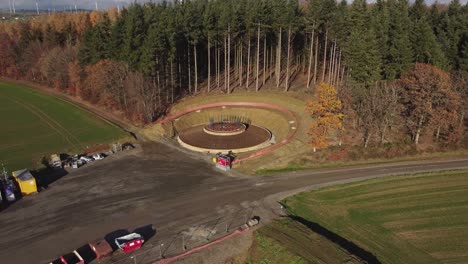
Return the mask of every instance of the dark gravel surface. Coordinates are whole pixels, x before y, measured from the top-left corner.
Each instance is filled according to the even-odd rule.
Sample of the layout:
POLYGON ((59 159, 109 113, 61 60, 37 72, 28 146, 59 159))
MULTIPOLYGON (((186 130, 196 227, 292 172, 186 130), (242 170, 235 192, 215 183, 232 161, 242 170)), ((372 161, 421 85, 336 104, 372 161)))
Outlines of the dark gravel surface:
MULTIPOLYGON (((258 177, 247 177, 234 172, 226 173, 215 170, 211 164, 205 160, 159 143, 144 143, 141 148, 110 157, 72 172, 50 185, 49 188, 36 195, 26 197, 0 212, 0 263, 11 264, 47 263, 61 254, 65 254, 89 242, 103 237, 110 232, 121 229, 132 230, 137 227, 152 225, 156 228, 156 235, 148 241, 149 245, 156 245, 162 241, 168 242, 177 234, 194 226, 199 226, 232 214, 233 221, 243 222, 244 216, 240 213, 251 207, 250 214, 256 214, 256 208, 263 207, 262 200, 270 195, 292 191, 305 186, 409 173, 450 169, 468 169, 468 160, 415 162, 326 170, 305 171, 274 176, 258 177)), ((151 263, 155 258, 139 259, 137 263, 151 263)), ((117 255, 112 261, 125 257, 117 255)), ((178 253, 169 251, 167 255, 178 253)))

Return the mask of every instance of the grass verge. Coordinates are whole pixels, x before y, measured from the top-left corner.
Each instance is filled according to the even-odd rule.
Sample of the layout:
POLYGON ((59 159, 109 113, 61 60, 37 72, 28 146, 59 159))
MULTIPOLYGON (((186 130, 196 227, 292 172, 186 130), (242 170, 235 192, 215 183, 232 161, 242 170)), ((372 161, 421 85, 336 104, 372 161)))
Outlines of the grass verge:
POLYGON ((365 165, 370 165, 392 163, 398 162, 413 161, 428 160, 432 159, 437 160, 445 159, 464 158, 468 157, 468 150, 455 150, 453 151, 442 152, 424 153, 418 154, 405 156, 396 158, 383 158, 369 159, 349 161, 326 161, 318 162, 312 165, 308 162, 303 165, 290 164, 285 167, 262 169, 256 170, 255 173, 257 175, 271 175, 279 173, 298 171, 312 169, 323 169, 330 168, 349 167, 365 165))

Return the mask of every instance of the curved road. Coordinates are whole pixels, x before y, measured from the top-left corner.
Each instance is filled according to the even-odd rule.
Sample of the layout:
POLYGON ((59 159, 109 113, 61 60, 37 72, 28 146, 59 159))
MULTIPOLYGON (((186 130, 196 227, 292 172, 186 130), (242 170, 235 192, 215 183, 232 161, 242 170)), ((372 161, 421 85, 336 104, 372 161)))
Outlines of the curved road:
MULTIPOLYGON (((271 210, 272 201, 305 189, 306 187, 394 175, 444 170, 468 169, 468 159, 441 161, 410 162, 337 169, 312 170, 273 176, 257 177, 247 177, 234 172, 226 174, 216 170, 205 160, 163 144, 155 143, 144 143, 144 147, 122 154, 116 155, 74 171, 53 183, 45 190, 37 195, 26 197, 0 212, 0 263, 46 263, 61 254, 69 252, 87 242, 102 238, 106 234, 119 229, 128 229, 153 224, 157 233, 140 252, 151 251, 142 258, 138 257, 137 263, 150 263, 159 257, 159 250, 150 250, 150 246, 164 243, 162 250, 166 256, 180 253, 180 240, 189 247, 201 242, 196 240, 197 232, 189 232, 182 238, 181 232, 189 230, 216 229, 217 233, 226 228, 232 229, 239 225, 249 216, 256 214, 261 216, 271 210)), ((132 263, 117 254, 109 262, 132 263)))

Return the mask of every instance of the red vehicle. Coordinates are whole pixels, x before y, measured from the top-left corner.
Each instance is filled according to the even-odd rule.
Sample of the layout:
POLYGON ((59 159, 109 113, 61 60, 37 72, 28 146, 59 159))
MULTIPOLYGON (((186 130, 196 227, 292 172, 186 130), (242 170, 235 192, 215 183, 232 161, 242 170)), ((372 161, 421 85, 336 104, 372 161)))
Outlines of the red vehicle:
POLYGON ((56 260, 50 263, 52 264, 85 264, 84 260, 83 259, 77 251, 73 251, 72 253, 66 254, 62 256, 61 256, 56 260))
POLYGON ((115 243, 124 253, 128 253, 138 249, 142 246, 144 242, 144 238, 139 234, 135 233, 131 233, 131 234, 117 238, 115 239, 115 243))
POLYGON ((234 159, 231 154, 225 155, 218 153, 216 156, 216 167, 225 171, 227 171, 231 169, 233 159, 234 159))
POLYGON ((113 253, 113 249, 112 248, 106 240, 100 240, 89 244, 90 247, 96 255, 96 258, 99 260, 104 258, 112 254, 113 253))

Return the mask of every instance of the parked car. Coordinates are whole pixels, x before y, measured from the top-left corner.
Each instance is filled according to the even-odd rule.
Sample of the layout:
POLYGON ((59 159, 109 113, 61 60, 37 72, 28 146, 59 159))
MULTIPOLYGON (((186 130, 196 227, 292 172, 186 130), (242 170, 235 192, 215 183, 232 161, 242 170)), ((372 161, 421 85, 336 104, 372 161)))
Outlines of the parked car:
POLYGON ((95 160, 91 157, 87 156, 81 156, 80 159, 81 160, 86 163, 90 163, 94 161, 95 160))
POLYGON ((99 240, 92 243, 89 243, 89 245, 95 254, 97 259, 99 260, 104 258, 112 254, 113 252, 113 250, 111 246, 106 240, 99 240))
POLYGON ((76 250, 71 253, 60 256, 59 258, 49 263, 52 264, 85 264, 85 263, 83 259, 77 251, 76 250))
POLYGON ((137 233, 132 233, 127 235, 126 235, 115 239, 115 243, 119 249, 121 249, 124 253, 128 253, 138 249, 142 246, 144 242, 144 237, 137 233))
POLYGON ((95 154, 91 157, 95 160, 103 160, 104 158, 104 156, 100 153, 96 153, 98 154, 95 154))
POLYGON ((79 159, 77 160, 72 161, 72 168, 76 169, 80 167, 84 164, 86 163, 84 162, 80 159, 79 159))

